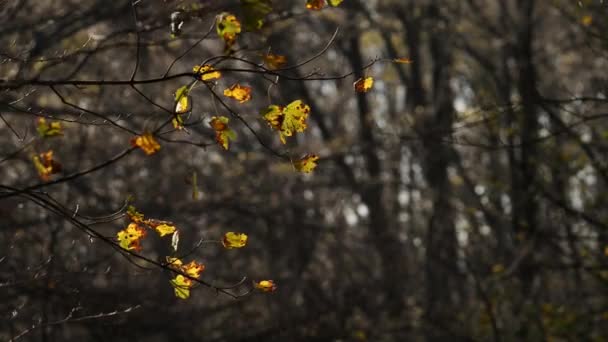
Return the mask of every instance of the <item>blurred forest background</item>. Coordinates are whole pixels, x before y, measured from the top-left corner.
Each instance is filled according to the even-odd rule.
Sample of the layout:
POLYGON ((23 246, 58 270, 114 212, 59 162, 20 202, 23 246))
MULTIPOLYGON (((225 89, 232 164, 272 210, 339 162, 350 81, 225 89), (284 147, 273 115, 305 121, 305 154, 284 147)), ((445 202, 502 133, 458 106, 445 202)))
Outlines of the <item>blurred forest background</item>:
MULTIPOLYGON (((350 0, 315 11, 307 9, 305 0, 272 1, 70 0, 53 1, 1 0, 0 15, 0 340, 50 341, 608 341, 608 81, 608 4, 600 0, 368 0, 350 0), (180 248, 207 266, 200 279, 220 288, 247 278, 233 293, 247 293, 252 280, 273 279, 279 287, 273 294, 254 291, 236 299, 200 285, 186 301, 176 298, 169 282, 170 272, 124 255, 103 240, 87 235, 75 220, 111 239, 125 226, 124 204, 132 196, 132 204, 148 216, 174 222, 180 231, 180 248), (192 109, 185 117, 186 130, 157 130, 161 150, 150 157, 130 146, 129 139, 145 130, 154 131, 170 118, 176 89, 191 81, 191 77, 162 77, 187 72, 203 60, 219 55, 217 68, 257 69, 252 65, 225 57, 224 43, 215 31, 216 15, 231 11, 244 25, 231 55, 260 64, 267 51, 286 56, 288 68, 278 75, 262 72, 226 72, 213 88, 220 92, 235 82, 252 86, 252 100, 242 104, 223 98, 244 120, 238 121, 203 84, 191 90, 192 109), (259 114, 271 103, 286 104, 298 98, 311 107, 307 130, 282 143, 259 114), (228 115, 238 136, 226 152, 216 144, 208 120, 213 115, 228 115), (52 149, 63 170, 45 182, 38 177, 31 155, 52 149), (281 155, 319 154, 319 166, 310 174, 297 173, 281 155), (227 229, 246 233, 250 240, 244 249, 228 250, 215 243, 227 229), (36 120, 40 117, 63 122, 63 136, 45 139, 36 136, 36 120), (353 81, 371 75, 376 82, 368 93, 354 92, 353 81), (132 81, 162 78, 154 83, 108 84, 112 80, 132 81), (245 25, 245 20, 264 19, 261 30, 245 25), (85 85, 68 84, 70 80, 101 81, 85 85), (409 58, 412 63, 392 63, 398 57, 409 58)), ((141 252, 154 261, 172 253, 165 239, 148 236, 141 252)))

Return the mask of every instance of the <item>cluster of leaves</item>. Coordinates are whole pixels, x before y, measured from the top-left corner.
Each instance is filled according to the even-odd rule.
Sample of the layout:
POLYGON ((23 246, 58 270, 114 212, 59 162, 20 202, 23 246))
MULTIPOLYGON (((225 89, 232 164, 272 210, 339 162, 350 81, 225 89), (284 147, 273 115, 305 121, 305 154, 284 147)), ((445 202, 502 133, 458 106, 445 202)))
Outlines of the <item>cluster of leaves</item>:
MULTIPOLYGON (((44 181, 49 181, 51 176, 52 175, 61 172, 62 166, 54 157, 54 150, 46 150, 48 151, 38 153, 34 152, 31 157, 35 168, 40 178, 44 181)), ((36 130, 41 140, 44 139, 63 136, 63 127, 60 121, 48 121, 43 117, 39 117, 36 122, 36 130)))
MULTIPOLYGON (((148 219, 133 206, 129 206, 126 213, 129 220, 128 226, 116 233, 116 241, 121 248, 132 253, 137 252, 142 252, 142 241, 147 235, 147 231, 155 231, 162 238, 171 235, 171 247, 176 254, 179 246, 179 231, 173 222, 154 219, 148 219)), ((174 289, 175 294, 178 298, 187 299, 190 295, 190 291, 195 285, 201 274, 205 269, 205 265, 192 259, 189 263, 184 263, 179 257, 173 256, 166 256, 166 267, 175 273, 175 277, 170 280, 170 283, 174 289)), ((247 234, 234 232, 226 232, 220 242, 227 249, 238 249, 246 246, 248 238, 247 234)), ((263 292, 273 292, 276 288, 276 284, 271 280, 263 280, 258 282, 254 282, 253 286, 263 292)))

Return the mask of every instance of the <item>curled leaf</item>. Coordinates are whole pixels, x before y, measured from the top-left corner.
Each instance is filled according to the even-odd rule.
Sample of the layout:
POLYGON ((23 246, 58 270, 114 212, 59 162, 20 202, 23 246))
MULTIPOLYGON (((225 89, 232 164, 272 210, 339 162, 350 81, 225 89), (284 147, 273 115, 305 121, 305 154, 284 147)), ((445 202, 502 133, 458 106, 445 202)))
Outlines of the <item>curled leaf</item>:
POLYGON ((299 172, 308 173, 312 172, 316 167, 317 165, 317 160, 320 158, 316 155, 312 154, 308 154, 293 163, 294 166, 299 172))
POLYGON ((254 284, 256 289, 258 289, 264 292, 273 292, 277 289, 277 285, 275 284, 273 280, 264 280, 257 282, 254 284))
POLYGON ((155 153, 160 150, 160 145, 156 140, 151 133, 147 132, 143 134, 135 137, 131 139, 131 145, 138 147, 143 150, 146 155, 151 155, 155 153))
POLYGON ((55 121, 47 122, 46 118, 41 117, 37 119, 36 127, 37 133, 38 131, 39 136, 44 138, 49 137, 59 136, 63 135, 63 128, 60 121, 55 121))
POLYGON ((242 103, 249 101, 251 98, 251 87, 246 86, 242 86, 238 84, 235 84, 228 88, 223 91, 224 96, 230 97, 242 103))
POLYGON ((403 64, 411 64, 413 62, 410 58, 404 57, 400 57, 402 58, 397 58, 393 59, 393 62, 403 64))
POLYGON ((126 250, 133 250, 140 251, 141 249, 140 240, 146 235, 145 228, 141 227, 135 223, 130 223, 126 228, 122 230, 117 233, 117 239, 119 243, 120 247, 126 250))
POLYGON ((374 81, 372 77, 363 77, 365 78, 361 78, 354 83, 354 87, 357 92, 362 93, 363 93, 367 92, 372 88, 374 81))
POLYGON ((61 164, 54 160, 53 155, 53 151, 49 149, 49 151, 33 156, 32 159, 35 167, 41 179, 45 181, 49 180, 51 175, 55 174, 60 172, 62 168, 61 164))
POLYGON ((204 271, 205 267, 204 265, 196 262, 197 261, 192 261, 188 264, 184 264, 180 259, 171 257, 167 257, 167 262, 168 266, 177 271, 185 274, 189 277, 187 277, 182 274, 178 274, 175 278, 170 281, 171 285, 174 287, 175 295, 180 298, 184 299, 188 298, 190 294, 190 290, 193 285, 193 280, 189 278, 199 278, 202 271, 204 271))
POLYGON ((241 248, 245 246, 247 242, 247 235, 242 233, 228 232, 223 236, 222 243, 225 248, 230 249, 241 248))
POLYGON ((215 116, 211 118, 209 123, 212 128, 216 133, 216 142, 226 150, 228 150, 230 140, 236 140, 236 133, 232 130, 228 128, 229 117, 221 116, 215 116))
POLYGON ((172 236, 171 245, 173 249, 176 252, 178 250, 179 240, 179 231, 176 230, 173 234, 172 236))
POLYGON ((197 76, 200 80, 204 81, 215 80, 213 79, 218 79, 221 77, 221 73, 213 68, 212 66, 206 64, 202 66, 196 64, 193 68, 193 72, 198 75, 197 76))

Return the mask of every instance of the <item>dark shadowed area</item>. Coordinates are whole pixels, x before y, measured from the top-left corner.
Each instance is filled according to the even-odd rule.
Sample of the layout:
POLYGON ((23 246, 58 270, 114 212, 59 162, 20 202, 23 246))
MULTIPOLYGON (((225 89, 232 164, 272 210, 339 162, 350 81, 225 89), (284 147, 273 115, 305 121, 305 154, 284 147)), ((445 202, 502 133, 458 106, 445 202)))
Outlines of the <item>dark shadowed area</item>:
POLYGON ((241 341, 608 341, 608 3, 601 0, 271 0, 0 0, 0 341, 241 341))

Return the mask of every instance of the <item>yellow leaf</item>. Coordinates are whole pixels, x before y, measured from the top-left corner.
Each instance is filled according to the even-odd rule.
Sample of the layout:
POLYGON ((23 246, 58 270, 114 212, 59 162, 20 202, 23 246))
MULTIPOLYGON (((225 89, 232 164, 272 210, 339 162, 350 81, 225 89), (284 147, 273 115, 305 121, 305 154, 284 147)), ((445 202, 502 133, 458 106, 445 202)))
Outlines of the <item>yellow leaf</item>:
POLYGON ((170 267, 176 268, 179 269, 183 264, 183 263, 179 258, 171 257, 166 257, 167 263, 170 267))
POLYGON ((155 153, 160 150, 160 146, 151 133, 147 132, 143 134, 135 137, 131 139, 131 145, 138 147, 144 151, 147 155, 151 155, 155 153))
POLYGON ((230 249, 241 248, 245 246, 247 242, 247 235, 242 233, 227 232, 224 236, 222 242, 222 243, 225 248, 230 249))
POLYGON ((242 86, 238 84, 234 84, 229 88, 225 89, 223 93, 225 96, 230 97, 240 102, 241 103, 243 103, 250 100, 251 98, 251 88, 247 86, 242 86))
POLYGON ((317 165, 317 160, 320 158, 316 155, 312 154, 307 154, 299 160, 293 163, 295 168, 299 171, 305 173, 309 173, 313 171, 316 167, 317 165))
POLYGON ((322 9, 325 5, 325 0, 307 0, 306 4, 306 8, 310 10, 318 10, 322 9))
POLYGON ((236 133, 232 130, 228 128, 229 117, 222 116, 216 117, 218 116, 213 116, 209 123, 210 125, 216 133, 216 142, 226 150, 228 150, 230 140, 236 140, 236 133))
POLYGON ((162 237, 166 235, 174 233, 176 231, 176 227, 171 225, 165 224, 164 223, 159 225, 154 228, 159 234, 162 237))
POLYGON ((217 32, 220 37, 224 40, 226 46, 226 50, 229 50, 234 44, 238 35, 241 31, 241 24, 238 20, 232 13, 224 12, 218 16, 216 20, 217 32))
POLYGON ((48 151, 32 157, 33 162, 36 169, 41 179, 45 181, 49 180, 51 175, 55 174, 60 172, 62 168, 60 163, 53 159, 53 150, 48 151))
POLYGON ((344 0, 329 0, 329 2, 331 6, 336 7, 340 5, 343 1, 344 0))
POLYGON ((270 53, 263 55, 263 57, 264 62, 268 67, 268 69, 275 70, 273 69, 278 69, 285 65, 287 61, 286 57, 282 55, 272 54, 274 53, 270 53))
POLYGON ((173 128, 181 130, 184 128, 183 123, 183 119, 181 115, 191 110, 190 99, 189 93, 190 89, 188 85, 184 85, 178 89, 175 93, 175 100, 174 117, 172 120, 173 128))
POLYGON ((190 287, 192 286, 192 282, 190 279, 186 278, 182 275, 177 275, 175 278, 170 281, 171 284, 174 288, 175 295, 179 298, 183 299, 187 299, 189 297, 190 293, 190 287))
POLYGON ((310 112, 310 107, 302 102, 301 100, 295 100, 283 108, 276 105, 269 106, 262 114, 264 118, 272 128, 279 131, 281 143, 285 144, 286 142, 285 137, 292 136, 294 132, 303 132, 307 127, 306 121, 310 112))
POLYGON ((584 15, 581 19, 581 21, 582 25, 586 26, 590 26, 593 22, 593 17, 590 15, 584 15))
POLYGON ((276 284, 272 281, 274 280, 263 280, 256 283, 255 282, 255 287, 260 290, 264 292, 274 292, 277 288, 276 284))
POLYGON ((48 123, 46 119, 42 117, 37 120, 36 128, 39 135, 44 138, 49 137, 59 136, 63 135, 63 130, 61 122, 55 121, 48 123))
POLYGON ((406 57, 402 57, 400 58, 396 58, 392 60, 396 63, 405 64, 411 64, 413 61, 410 59, 406 57))
POLYGON ((126 250, 134 250, 139 251, 141 250, 140 241, 146 235, 145 229, 139 226, 135 223, 130 223, 126 228, 122 230, 117 233, 117 239, 119 243, 120 247, 126 250))
POLYGON ((221 73, 213 68, 212 66, 208 65, 198 66, 200 65, 195 65, 193 68, 193 72, 196 73, 200 80, 205 81, 213 80, 214 79, 218 79, 221 77, 221 73))
POLYGON ((364 77, 366 78, 361 78, 354 83, 354 87, 357 92, 362 93, 368 92, 372 87, 374 82, 373 78, 371 77, 364 77))

